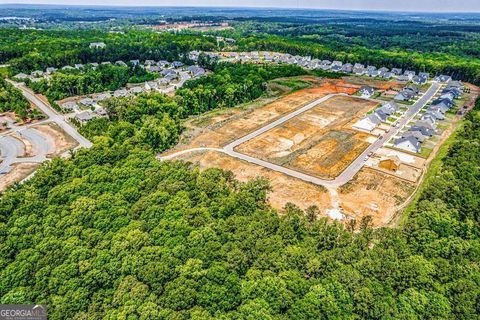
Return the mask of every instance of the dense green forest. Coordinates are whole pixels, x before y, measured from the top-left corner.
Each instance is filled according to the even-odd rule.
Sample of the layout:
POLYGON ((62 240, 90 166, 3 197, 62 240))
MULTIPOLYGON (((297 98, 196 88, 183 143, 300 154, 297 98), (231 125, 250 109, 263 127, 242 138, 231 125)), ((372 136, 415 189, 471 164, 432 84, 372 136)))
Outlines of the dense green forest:
POLYGON ((133 31, 117 33, 110 33, 93 30, 76 31, 42 30, 24 30, 0 28, 0 64, 7 62, 11 65, 13 73, 37 70, 44 70, 48 67, 59 67, 81 63, 110 61, 138 59, 143 61, 147 59, 172 61, 177 60, 187 61, 187 52, 195 49, 206 50, 213 50, 215 43, 215 38, 196 35, 175 35, 167 33, 160 34, 148 31, 133 31), (90 42, 104 42, 107 46, 103 49, 95 49, 89 48, 90 42))
POLYGON ((30 107, 30 104, 22 94, 20 90, 19 90, 0 77, 0 112, 14 112, 18 116, 23 119, 28 119, 41 118, 42 114, 38 111, 30 107))
POLYGON ((130 66, 123 66, 106 64, 93 68, 87 65, 83 70, 72 69, 70 70, 60 70, 51 75, 50 79, 44 79, 34 82, 27 79, 26 84, 37 93, 41 93, 47 96, 50 101, 56 101, 67 97, 115 90, 125 86, 129 82, 147 81, 155 78, 155 75, 146 71, 138 66, 128 65, 130 66))
POLYGON ((93 149, 78 151, 71 160, 58 159, 45 163, 31 180, 6 192, 0 199, 0 303, 47 303, 51 319, 87 319, 98 318, 121 319, 410 319, 478 319, 480 290, 479 252, 480 210, 478 205, 480 148, 480 99, 474 111, 468 115, 435 180, 431 182, 404 226, 398 229, 371 229, 365 219, 347 227, 305 214, 293 205, 288 205, 280 215, 267 205, 269 182, 259 179, 244 183, 236 182, 231 173, 213 169, 202 172, 184 162, 158 162, 152 152, 140 150, 134 141, 118 142, 107 136, 97 138, 93 149))
POLYGON ((185 88, 178 90, 175 97, 168 97, 155 92, 141 94, 136 97, 113 98, 105 101, 105 107, 109 117, 96 119, 91 121, 81 128, 81 133, 93 139, 97 136, 107 136, 119 143, 126 141, 150 148, 156 151, 164 150, 173 145, 181 131, 181 120, 189 116, 202 113, 217 108, 231 107, 240 103, 251 101, 261 96, 266 91, 266 82, 275 78, 306 74, 304 69, 296 66, 252 65, 253 64, 235 65, 222 63, 214 66, 214 72, 204 77, 186 82, 185 88))

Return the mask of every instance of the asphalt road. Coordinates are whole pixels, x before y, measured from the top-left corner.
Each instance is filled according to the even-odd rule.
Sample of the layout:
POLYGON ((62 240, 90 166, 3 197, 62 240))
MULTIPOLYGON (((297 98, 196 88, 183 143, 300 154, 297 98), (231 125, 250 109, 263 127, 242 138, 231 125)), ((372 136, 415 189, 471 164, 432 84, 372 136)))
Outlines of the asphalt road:
POLYGON ((77 141, 79 145, 78 147, 90 148, 92 145, 92 143, 80 134, 78 132, 75 127, 71 125, 66 121, 64 116, 60 114, 55 110, 38 98, 27 88, 23 85, 10 80, 8 81, 22 91, 23 95, 31 102, 37 106, 48 118, 51 121, 56 123, 60 127, 68 134, 77 141))
POLYGON ((410 122, 417 113, 436 93, 440 87, 440 84, 434 82, 424 95, 418 99, 416 103, 410 106, 398 123, 397 127, 392 127, 390 131, 373 143, 361 154, 338 176, 332 180, 322 179, 262 160, 234 151, 235 147, 248 141, 289 120, 313 108, 331 97, 345 94, 331 94, 316 100, 301 108, 241 138, 234 141, 226 146, 222 149, 214 148, 196 148, 184 150, 163 157, 158 155, 159 160, 169 160, 186 153, 198 151, 214 151, 221 152, 236 158, 300 179, 304 181, 323 186, 331 190, 340 186, 350 181, 363 166, 365 162, 365 158, 368 154, 373 153, 392 137, 396 135, 406 124, 410 122))

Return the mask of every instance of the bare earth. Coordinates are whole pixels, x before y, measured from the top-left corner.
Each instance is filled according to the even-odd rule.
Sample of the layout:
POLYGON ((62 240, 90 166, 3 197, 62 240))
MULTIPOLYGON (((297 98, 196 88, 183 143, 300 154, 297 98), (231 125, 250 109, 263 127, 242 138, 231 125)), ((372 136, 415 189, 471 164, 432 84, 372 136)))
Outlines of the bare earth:
POLYGON ((4 192, 7 188, 15 183, 24 179, 34 172, 41 164, 35 163, 20 163, 13 165, 14 169, 4 175, 0 176, 0 192, 4 192))

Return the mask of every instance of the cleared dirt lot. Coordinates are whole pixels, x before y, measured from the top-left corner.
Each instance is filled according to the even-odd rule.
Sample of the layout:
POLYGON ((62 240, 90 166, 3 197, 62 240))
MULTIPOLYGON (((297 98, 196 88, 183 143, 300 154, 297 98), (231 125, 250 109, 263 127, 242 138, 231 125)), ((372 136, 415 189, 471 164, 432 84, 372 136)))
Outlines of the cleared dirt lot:
POLYGON ((6 174, 0 175, 0 192, 4 192, 7 188, 15 183, 24 179, 34 172, 38 168, 40 164, 34 163, 21 163, 17 164, 14 164, 12 170, 6 174))
POLYGON ((321 213, 325 213, 330 206, 330 197, 328 192, 323 187, 308 183, 285 175, 229 156, 222 153, 211 151, 203 152, 189 153, 181 156, 175 159, 187 161, 197 164, 201 169, 212 168, 219 168, 232 171, 238 180, 245 181, 259 177, 265 177, 271 181, 272 190, 269 194, 269 202, 273 207, 281 210, 286 204, 290 202, 295 204, 301 208, 305 209, 312 205, 318 206, 321 213))
POLYGON ((414 184, 379 171, 364 167, 350 182, 339 188, 338 192, 340 204, 344 213, 359 220, 363 217, 369 215, 371 216, 373 225, 380 226, 388 224, 395 214, 397 206, 405 202, 415 188, 414 184))
POLYGON ((181 142, 174 150, 176 151, 196 147, 222 147, 232 141, 268 124, 269 123, 315 100, 323 97, 331 93, 346 93, 350 94, 356 92, 360 86, 350 84, 340 79, 329 79, 319 80, 318 78, 304 77, 303 79, 312 83, 315 87, 303 89, 281 97, 262 100, 256 102, 245 108, 223 110, 210 117, 200 117, 200 119, 185 123, 189 130, 183 138, 181 142))
POLYGON ((370 144, 366 141, 369 135, 352 130, 348 124, 360 117, 377 105, 377 103, 350 96, 336 96, 323 102, 314 108, 251 140, 239 146, 236 151, 302 172, 322 178, 330 179, 335 177, 345 169, 348 164, 360 154, 370 144))
POLYGON ((47 155, 51 157, 60 155, 66 151, 74 148, 78 145, 77 141, 67 134, 55 123, 51 122, 51 123, 39 125, 35 126, 34 128, 49 140, 54 146, 52 152, 47 155))

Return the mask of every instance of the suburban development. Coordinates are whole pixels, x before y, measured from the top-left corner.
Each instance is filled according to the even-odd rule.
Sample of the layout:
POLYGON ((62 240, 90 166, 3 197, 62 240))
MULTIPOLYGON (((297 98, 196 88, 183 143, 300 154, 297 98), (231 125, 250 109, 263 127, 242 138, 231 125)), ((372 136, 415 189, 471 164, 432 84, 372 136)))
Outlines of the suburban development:
POLYGON ((480 59, 480 7, 474 3, 445 1, 433 9, 431 0, 406 0, 401 3, 336 1, 331 9, 322 9, 317 2, 290 1, 274 4, 259 0, 252 9, 245 3, 221 1, 215 7, 203 0, 190 7, 188 1, 176 7, 141 6, 146 0, 112 6, 86 1, 82 5, 0 4, 0 319, 28 315, 40 319, 286 320, 329 319, 476 319, 480 318, 480 59))

